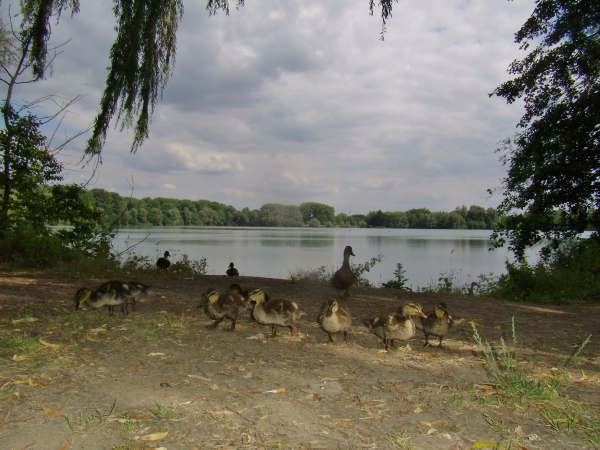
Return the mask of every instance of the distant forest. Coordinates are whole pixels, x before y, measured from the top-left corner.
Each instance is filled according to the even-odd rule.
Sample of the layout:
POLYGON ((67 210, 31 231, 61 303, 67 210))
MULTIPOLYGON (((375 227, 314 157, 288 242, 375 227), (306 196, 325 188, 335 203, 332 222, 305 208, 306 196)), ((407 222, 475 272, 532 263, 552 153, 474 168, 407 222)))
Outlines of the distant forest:
POLYGON ((315 202, 305 202, 299 206, 268 203, 255 210, 247 208, 238 211, 232 206, 206 200, 185 200, 166 198, 148 198, 138 199, 123 197, 118 194, 101 189, 92 189, 85 192, 85 200, 104 211, 106 222, 124 226, 255 226, 272 227, 362 227, 437 229, 493 229, 499 216, 496 209, 473 205, 469 207, 461 206, 450 212, 433 212, 425 208, 411 209, 404 212, 394 212, 372 211, 365 215, 361 214, 349 215, 343 213, 335 214, 335 207, 315 202))

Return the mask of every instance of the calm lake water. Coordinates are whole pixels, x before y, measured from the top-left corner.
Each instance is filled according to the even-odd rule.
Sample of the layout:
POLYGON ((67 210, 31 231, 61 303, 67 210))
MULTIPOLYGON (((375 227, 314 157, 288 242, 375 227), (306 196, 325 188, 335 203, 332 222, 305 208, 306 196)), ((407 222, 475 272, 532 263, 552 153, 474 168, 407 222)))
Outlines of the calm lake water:
MULTIPOLYGON (((234 262, 241 275, 276 278, 287 278, 290 271, 297 269, 314 269, 325 266, 336 270, 341 266, 343 249, 347 245, 352 246, 355 256, 350 260, 356 264, 361 264, 381 254, 383 259, 365 276, 376 285, 395 278, 394 273, 397 263, 402 263, 406 272, 407 284, 414 289, 437 283, 441 273, 454 273, 456 281, 461 285, 476 281, 479 274, 499 274, 505 272, 505 259, 513 260, 511 254, 505 249, 489 251, 491 230, 429 230, 405 229, 283 228, 199 227, 144 227, 121 229, 114 242, 114 250, 121 251, 143 240, 134 250, 137 254, 150 257, 154 261, 167 250, 172 254, 171 261, 177 261, 184 252, 191 259, 206 258, 208 274, 224 274, 230 262, 234 262)), ((532 250, 529 257, 530 262, 534 262, 536 251, 532 250)))

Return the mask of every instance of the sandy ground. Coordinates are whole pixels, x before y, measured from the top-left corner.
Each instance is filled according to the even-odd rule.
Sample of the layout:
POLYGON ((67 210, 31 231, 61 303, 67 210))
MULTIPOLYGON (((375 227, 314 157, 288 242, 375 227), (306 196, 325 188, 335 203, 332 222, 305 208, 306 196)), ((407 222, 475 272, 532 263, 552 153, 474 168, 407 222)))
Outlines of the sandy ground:
MULTIPOLYGON (((94 287, 107 280, 42 274, 0 276, 0 449, 85 449, 322 448, 327 449, 374 448, 467 449, 483 441, 504 442, 505 448, 598 448, 598 444, 581 432, 556 432, 526 400, 518 407, 509 405, 495 389, 468 321, 474 321, 482 337, 496 346, 501 336, 511 344, 511 317, 516 325, 521 366, 535 377, 551 377, 557 366, 574 352, 586 336, 600 332, 600 306, 588 305, 556 307, 519 304, 481 298, 408 293, 385 289, 352 288, 350 299, 339 301, 351 311, 355 320, 346 345, 339 334, 332 345, 315 322, 322 301, 337 296, 331 285, 245 277, 235 280, 244 288, 262 287, 271 297, 283 297, 296 301, 307 314, 298 324, 299 336, 292 338, 288 329, 280 328, 276 338, 269 337, 269 328, 245 317, 232 333, 225 322, 216 329, 205 328, 211 321, 197 305, 209 286, 226 291, 232 280, 224 276, 191 277, 164 275, 137 279, 152 286, 152 293, 126 318, 119 313, 110 318, 106 310, 74 311, 73 295, 80 286, 94 287), (380 340, 361 324, 362 319, 393 311, 409 300, 420 302, 426 310, 443 301, 452 315, 467 319, 447 336, 444 349, 424 347, 421 333, 386 353, 380 340), (17 338, 37 345, 35 353, 8 345, 17 338)), ((594 335, 568 372, 570 380, 562 393, 588 406, 589 414, 600 418, 600 343, 594 335)))

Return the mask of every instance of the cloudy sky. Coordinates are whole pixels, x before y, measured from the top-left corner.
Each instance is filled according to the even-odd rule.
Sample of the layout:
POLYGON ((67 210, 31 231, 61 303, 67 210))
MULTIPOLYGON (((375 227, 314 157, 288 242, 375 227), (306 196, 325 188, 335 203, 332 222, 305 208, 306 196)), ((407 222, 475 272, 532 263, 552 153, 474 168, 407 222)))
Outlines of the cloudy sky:
MULTIPOLYGON (((185 12, 179 31, 175 70, 154 113, 149 140, 134 154, 130 153, 132 133, 112 128, 102 155, 104 161, 91 185, 129 195, 131 179, 135 186, 133 197, 166 197, 210 200, 253 209, 270 202, 298 205, 308 200, 335 206, 336 212, 365 213, 374 210, 402 211, 415 207, 449 211, 460 205, 498 206, 499 196, 488 198, 486 189, 497 187, 506 171, 494 151, 499 141, 514 134, 523 105, 506 105, 505 100, 487 95, 510 76, 505 72, 510 62, 525 55, 514 42, 514 34, 534 10, 533 0, 429 0, 421 2, 402 0, 395 6, 384 41, 379 40, 380 17, 368 15, 368 0, 247 0, 245 8, 210 17, 200 0, 184 2, 185 12)), ((52 42, 58 44, 69 40, 55 63, 52 78, 17 91, 17 100, 53 93, 66 98, 84 95, 64 120, 63 132, 87 129, 96 114, 107 71, 109 50, 115 36, 111 1, 81 1, 81 12, 72 18, 67 13, 53 27, 52 42)), ((77 166, 85 144, 85 136, 68 147, 61 156, 69 168, 67 182, 84 182, 92 171, 77 166)), ((8 2, 2 2, 3 21, 7 22, 8 2)))

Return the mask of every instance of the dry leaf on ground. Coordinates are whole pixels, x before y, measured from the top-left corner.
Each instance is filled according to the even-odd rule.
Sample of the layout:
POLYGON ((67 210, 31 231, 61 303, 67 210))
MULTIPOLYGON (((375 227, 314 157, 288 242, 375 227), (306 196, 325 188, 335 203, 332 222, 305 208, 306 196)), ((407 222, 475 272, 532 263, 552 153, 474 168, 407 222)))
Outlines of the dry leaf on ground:
POLYGON ((29 318, 25 318, 12 320, 12 324, 22 323, 24 322, 29 323, 38 321, 39 319, 32 317, 27 317, 29 318))
POLYGON ((141 439, 147 441, 151 441, 158 440, 162 439, 167 436, 169 432, 165 431, 166 432, 158 432, 143 436, 142 437, 141 439))
POLYGON ((61 348, 62 346, 58 344, 56 344, 50 343, 45 341, 40 338, 39 340, 40 344, 41 344, 50 348, 57 349, 61 348))
POLYGON ((279 388, 275 389, 263 391, 263 393, 282 393, 286 391, 286 389, 284 388, 279 388))
POLYGON ((232 415, 236 413, 233 411, 215 411, 207 410, 208 413, 212 415, 232 415))
POLYGON ((42 407, 42 410, 46 413, 53 416, 58 417, 62 416, 63 414, 63 413, 54 409, 46 407, 42 407))

